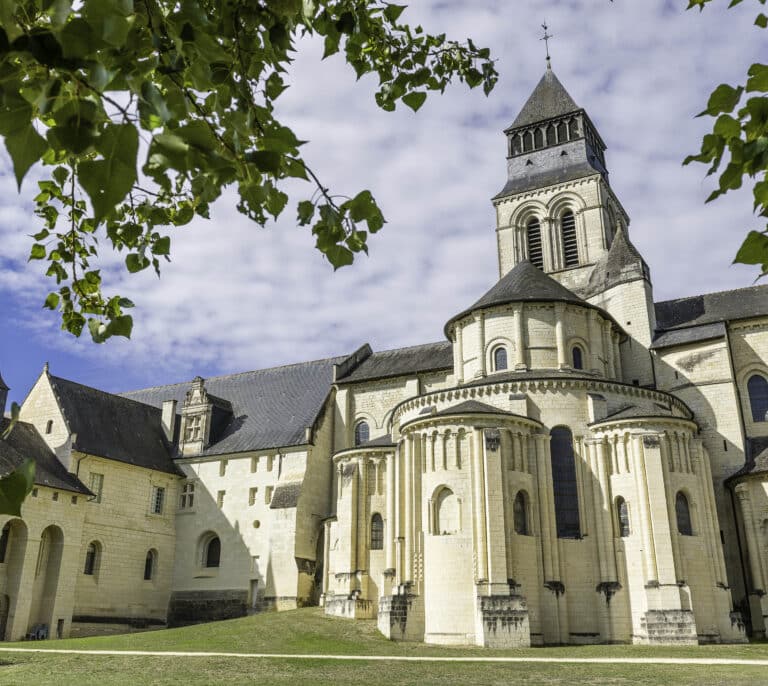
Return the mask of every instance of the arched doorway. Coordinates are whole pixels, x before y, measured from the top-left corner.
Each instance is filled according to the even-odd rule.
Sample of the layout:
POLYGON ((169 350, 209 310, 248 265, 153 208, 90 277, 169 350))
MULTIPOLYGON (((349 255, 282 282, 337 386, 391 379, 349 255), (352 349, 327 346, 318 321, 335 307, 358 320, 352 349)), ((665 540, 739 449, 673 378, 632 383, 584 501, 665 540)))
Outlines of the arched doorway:
MULTIPOLYGON (((4 612, 0 617, 0 640, 10 640, 15 637, 9 635, 11 629, 9 619, 15 616, 22 580, 22 573, 27 547, 28 532, 26 524, 20 519, 11 519, 2 530, 5 537, 3 561, 0 565, 4 579, 3 595, 8 601, 4 612)), ((23 626, 15 630, 23 632, 27 626, 23 626)))
POLYGON ((47 625, 50 636, 52 619, 54 611, 63 551, 63 532, 57 525, 50 525, 42 532, 36 561, 32 591, 32 603, 29 620, 30 627, 40 624, 47 625))

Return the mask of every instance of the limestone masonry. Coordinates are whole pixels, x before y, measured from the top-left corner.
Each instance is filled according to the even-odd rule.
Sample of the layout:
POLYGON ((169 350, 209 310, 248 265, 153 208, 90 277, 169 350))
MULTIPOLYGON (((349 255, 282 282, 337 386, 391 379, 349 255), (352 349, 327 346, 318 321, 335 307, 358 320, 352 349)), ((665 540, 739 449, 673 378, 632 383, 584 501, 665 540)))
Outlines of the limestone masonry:
MULTIPOLYGON (((654 303, 649 268, 629 238, 629 219, 609 183, 604 144, 594 125, 549 68, 506 133, 508 180, 494 199, 500 281, 445 324, 445 341, 378 353, 366 345, 345 356, 114 395, 58 377, 45 368, 22 405, 21 421, 0 445, 0 470, 6 472, 29 456, 37 459, 37 483, 19 518, 0 518, 0 633, 10 641, 34 633, 59 638, 104 624, 181 624, 319 604, 332 616, 376 619, 381 632, 390 638, 488 647, 599 643, 685 644, 746 641, 747 636, 764 636, 768 601, 768 285, 654 303)), ((0 378, 0 412, 8 391, 0 378)))

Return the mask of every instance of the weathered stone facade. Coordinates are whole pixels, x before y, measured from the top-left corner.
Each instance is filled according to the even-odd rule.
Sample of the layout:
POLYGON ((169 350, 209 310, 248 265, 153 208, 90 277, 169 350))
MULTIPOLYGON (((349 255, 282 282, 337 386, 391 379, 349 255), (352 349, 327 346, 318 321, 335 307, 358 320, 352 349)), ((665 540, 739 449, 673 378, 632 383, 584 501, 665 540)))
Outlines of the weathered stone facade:
POLYGON ((393 639, 491 647, 600 643, 684 644, 743 641, 766 633, 768 570, 768 286, 654 304, 649 268, 629 239, 629 218, 610 187, 602 138, 549 69, 507 134, 509 178, 495 200, 500 277, 496 286, 445 324, 446 341, 379 353, 365 345, 347 356, 113 395, 73 384, 44 371, 22 406, 22 419, 41 464, 38 487, 0 541, 0 619, 7 639, 44 624, 56 635, 67 636, 72 621, 182 624, 320 603, 331 616, 376 619, 382 634, 393 639))

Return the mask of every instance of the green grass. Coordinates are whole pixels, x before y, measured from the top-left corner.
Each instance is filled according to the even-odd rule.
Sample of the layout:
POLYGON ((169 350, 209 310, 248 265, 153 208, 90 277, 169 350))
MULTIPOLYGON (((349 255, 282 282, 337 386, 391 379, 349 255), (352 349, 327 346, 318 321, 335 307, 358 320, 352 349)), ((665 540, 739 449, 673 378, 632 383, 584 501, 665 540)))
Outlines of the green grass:
MULTIPOLYGON (((196 685, 253 683, 268 684, 420 684, 518 684, 572 685, 611 684, 715 685, 768 684, 768 667, 704 666, 536 664, 417 663, 357 661, 291 660, 245 658, 92 656, 45 654, 1 653, 0 658, 0 686, 29 684, 82 685, 128 684, 132 686, 172 684, 196 685)), ((420 644, 391 642, 379 635, 374 621, 352 621, 326 617, 317 608, 250 617, 184 628, 111 636, 4 645, 22 647, 122 650, 187 651, 416 656, 467 656, 502 655, 548 657, 711 657, 768 659, 768 644, 682 648, 653 648, 641 646, 600 646, 506 650, 487 650, 469 647, 442 648, 420 644)))

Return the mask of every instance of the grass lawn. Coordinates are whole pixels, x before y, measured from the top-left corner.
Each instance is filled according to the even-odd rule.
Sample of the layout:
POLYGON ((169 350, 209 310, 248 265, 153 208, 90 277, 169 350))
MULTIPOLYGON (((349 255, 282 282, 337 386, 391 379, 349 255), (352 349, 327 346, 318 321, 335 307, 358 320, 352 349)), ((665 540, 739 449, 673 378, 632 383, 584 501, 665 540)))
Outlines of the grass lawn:
MULTIPOLYGON (((243 658, 96 656, 46 654, 2 653, 0 657, 0 686, 29 684, 84 685, 130 684, 130 686, 172 684, 196 685, 253 683, 268 684, 426 684, 575 684, 661 684, 668 685, 768 684, 768 667, 675 665, 418 663, 360 661, 345 662, 243 658)), ((122 635, 31 643, 3 644, 10 647, 175 651, 201 651, 320 654, 432 656, 485 656, 500 655, 550 657, 708 657, 768 659, 768 644, 682 648, 654 648, 639 646, 600 646, 511 650, 488 650, 464 647, 441 648, 419 644, 390 642, 377 633, 374 621, 352 621, 326 617, 317 608, 250 617, 184 628, 122 635)))

